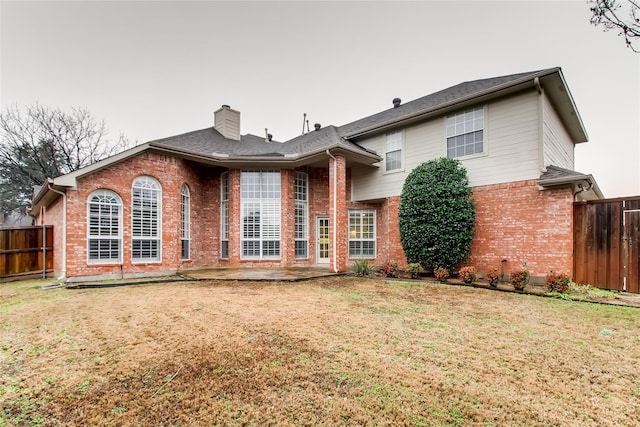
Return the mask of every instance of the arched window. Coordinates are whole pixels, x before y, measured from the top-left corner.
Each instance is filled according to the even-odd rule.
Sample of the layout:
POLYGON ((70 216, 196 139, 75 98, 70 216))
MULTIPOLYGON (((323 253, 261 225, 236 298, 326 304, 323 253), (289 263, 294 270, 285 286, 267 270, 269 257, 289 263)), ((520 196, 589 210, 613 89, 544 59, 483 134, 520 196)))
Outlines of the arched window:
POLYGON ((114 192, 107 190, 97 190, 90 195, 88 199, 87 230, 87 244, 88 262, 93 263, 122 263, 122 202, 119 196, 114 192))
POLYGON ((162 191, 160 184, 155 179, 148 176, 141 176, 134 180, 132 188, 132 258, 133 262, 146 262, 161 261, 161 208, 162 191))
POLYGON ((190 192, 188 186, 184 184, 181 190, 181 259, 190 259, 190 192))

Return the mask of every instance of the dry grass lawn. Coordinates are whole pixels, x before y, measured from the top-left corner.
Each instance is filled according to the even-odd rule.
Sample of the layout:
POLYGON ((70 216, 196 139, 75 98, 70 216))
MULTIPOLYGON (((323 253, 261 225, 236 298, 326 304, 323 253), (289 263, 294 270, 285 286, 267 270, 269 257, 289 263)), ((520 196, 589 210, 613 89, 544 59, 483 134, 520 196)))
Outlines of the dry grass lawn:
POLYGON ((0 425, 144 425, 165 426, 256 425, 595 426, 632 426, 640 423, 640 309, 574 302, 435 283, 373 280, 353 278, 333 278, 294 283, 174 283, 85 290, 40 290, 41 281, 0 284, 0 425))

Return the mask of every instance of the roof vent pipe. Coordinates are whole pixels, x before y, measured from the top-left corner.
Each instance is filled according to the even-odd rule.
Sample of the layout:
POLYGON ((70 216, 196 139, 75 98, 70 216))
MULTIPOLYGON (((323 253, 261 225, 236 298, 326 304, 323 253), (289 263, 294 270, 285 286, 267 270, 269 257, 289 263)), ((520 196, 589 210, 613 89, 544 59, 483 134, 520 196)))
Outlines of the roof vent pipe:
POLYGON ((399 107, 401 103, 401 99, 399 98, 394 98, 392 102, 393 102, 393 104, 394 108, 398 108, 399 107))
POLYGON ((315 123, 314 126, 315 130, 317 131, 321 129, 321 124, 319 123, 315 123))

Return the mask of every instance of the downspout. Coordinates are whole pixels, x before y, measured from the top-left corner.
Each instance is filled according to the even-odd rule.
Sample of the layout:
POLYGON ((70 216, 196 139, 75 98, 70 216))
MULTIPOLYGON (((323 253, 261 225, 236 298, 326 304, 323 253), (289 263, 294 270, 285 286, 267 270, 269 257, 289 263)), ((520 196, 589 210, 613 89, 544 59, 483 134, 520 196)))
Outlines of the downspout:
POLYGON ((66 239, 67 227, 67 204, 66 193, 53 189, 49 181, 48 186, 49 190, 62 196, 63 198, 63 239, 62 246, 63 250, 62 257, 62 263, 63 267, 62 274, 58 279, 66 278, 66 254, 67 246, 66 242, 67 238, 66 239))
POLYGON ((43 265, 42 272, 42 280, 46 279, 46 263, 47 265, 46 258, 47 254, 46 247, 47 242, 46 237, 46 232, 47 230, 46 225, 43 220, 42 229, 43 234, 42 243, 42 256, 43 262, 42 260, 43 265))
POLYGON ((337 261, 337 159, 331 154, 328 148, 325 153, 334 160, 333 169, 334 167, 333 174, 333 225, 333 254, 334 272, 338 274, 337 261))

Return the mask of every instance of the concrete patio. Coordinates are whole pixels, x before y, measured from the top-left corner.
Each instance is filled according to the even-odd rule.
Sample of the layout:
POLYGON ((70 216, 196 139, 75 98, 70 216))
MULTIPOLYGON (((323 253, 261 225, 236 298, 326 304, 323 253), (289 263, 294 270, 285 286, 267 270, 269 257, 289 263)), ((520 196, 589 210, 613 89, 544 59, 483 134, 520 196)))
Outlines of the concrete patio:
POLYGON ((249 280, 278 281, 295 281, 311 279, 321 277, 332 276, 342 274, 332 272, 328 266, 314 266, 312 267, 283 267, 261 268, 208 268, 193 270, 187 270, 179 271, 178 274, 186 278, 193 280, 234 280, 245 281, 249 280))

